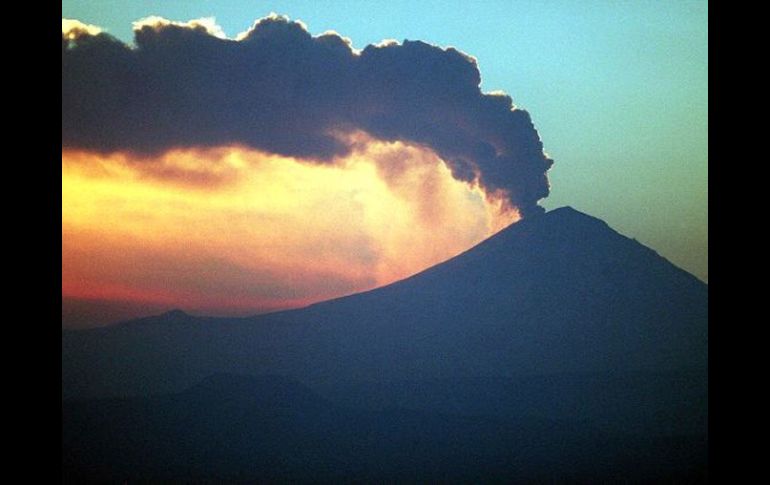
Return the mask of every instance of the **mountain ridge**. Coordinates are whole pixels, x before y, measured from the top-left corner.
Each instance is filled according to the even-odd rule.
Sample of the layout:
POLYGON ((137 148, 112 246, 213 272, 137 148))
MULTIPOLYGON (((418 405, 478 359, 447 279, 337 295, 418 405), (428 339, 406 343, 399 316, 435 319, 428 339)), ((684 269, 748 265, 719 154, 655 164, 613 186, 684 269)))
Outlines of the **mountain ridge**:
MULTIPOLYGON (((581 225, 603 231, 609 231, 629 243, 633 243, 648 253, 651 258, 659 258, 669 264, 685 278, 696 284, 709 285, 691 273, 677 266, 653 249, 612 229, 605 221, 577 210, 567 205, 543 213, 535 214, 510 225, 486 239, 456 255, 407 277, 378 287, 313 303, 306 306, 240 317, 194 316, 178 308, 156 315, 120 321, 99 328, 159 323, 182 323, 196 321, 245 321, 283 315, 288 313, 321 307, 349 299, 378 292, 412 282, 416 279, 442 271, 447 264, 455 265, 468 259, 473 260, 476 253, 490 247, 498 250, 512 239, 526 233, 532 225, 538 224, 549 228, 563 226, 573 228, 581 225)), ((64 332, 78 332, 94 330, 90 329, 65 329, 64 332)), ((562 227, 559 232, 562 237, 566 231, 562 227)))
MULTIPOLYGON (((708 409, 708 286, 643 245, 620 234, 598 219, 567 208, 524 219, 455 257, 405 279, 380 288, 292 310, 245 318, 194 317, 175 311, 130 324, 62 334, 62 403, 72 473, 90 473, 93 455, 109 477, 119 467, 148 479, 177 459, 177 467, 169 478, 185 479, 191 461, 201 466, 194 476, 203 479, 241 471, 249 476, 287 476, 275 463, 292 463, 289 471, 317 475, 339 461, 335 450, 346 448, 344 476, 382 477, 381 459, 386 452, 397 470, 413 467, 407 476, 448 481, 479 465, 475 458, 486 457, 477 477, 488 477, 492 466, 501 477, 544 478, 517 466, 540 463, 546 473, 576 457, 588 481, 604 481, 641 473, 653 481, 665 476, 704 476, 707 467, 708 409), (147 436, 155 436, 159 454, 145 459, 147 436), (187 459, 176 455, 181 443, 194 444, 187 459), (220 440, 215 461, 209 461, 211 439, 220 440), (133 432, 127 448, 111 438, 133 432), (307 430, 317 430, 317 440, 307 448, 307 430), (124 461, 125 452, 133 454, 136 466, 124 461), (80 434, 81 423, 91 423, 88 434, 80 434), (303 446, 306 452, 300 460, 292 453, 303 446), (435 476, 430 460, 442 460, 435 476), (412 453, 415 439, 426 446, 412 453), (368 448, 371 461, 358 458, 368 448), (616 452, 633 442, 623 457, 616 452)), ((559 473, 572 473, 569 464, 559 473)))
POLYGON ((403 280, 376 289, 296 309, 243 318, 192 317, 175 312, 172 317, 141 319, 142 325, 131 324, 62 334, 63 396, 86 392, 90 395, 131 394, 147 389, 177 391, 213 371, 277 374, 294 378, 309 386, 328 386, 338 382, 459 378, 609 372, 648 372, 707 367, 708 325, 708 287, 641 244, 617 233, 602 221, 567 207, 520 221, 457 256, 403 280))
MULTIPOLYGON (((526 233, 534 225, 544 226, 548 229, 564 225, 572 229, 582 224, 587 227, 610 232, 628 242, 636 244, 641 249, 648 252, 648 256, 660 258, 677 270, 683 275, 695 282, 708 285, 692 274, 672 263, 653 249, 621 234, 610 227, 605 221, 577 210, 570 206, 564 206, 543 213, 534 215, 510 225, 470 248, 448 259, 405 278, 380 287, 311 304, 306 307, 275 312, 279 314, 309 308, 379 291, 406 283, 427 275, 444 270, 446 265, 455 265, 475 258, 478 252, 490 248, 497 250, 509 243, 511 239, 526 233)), ((559 234, 563 237, 565 232, 562 228, 559 234)))

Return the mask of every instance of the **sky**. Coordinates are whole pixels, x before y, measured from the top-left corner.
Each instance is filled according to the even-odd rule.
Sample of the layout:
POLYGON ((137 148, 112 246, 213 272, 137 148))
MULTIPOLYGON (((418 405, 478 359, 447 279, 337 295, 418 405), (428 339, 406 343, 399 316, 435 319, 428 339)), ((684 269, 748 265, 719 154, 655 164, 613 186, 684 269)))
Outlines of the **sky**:
MULTIPOLYGON (((243 315, 301 305, 378 286, 416 272, 465 250, 529 211, 535 202, 547 209, 568 205, 606 221, 616 230, 652 248, 677 265, 708 282, 708 4, 704 1, 658 2, 496 2, 372 2, 167 1, 105 2, 63 1, 62 17, 95 26, 125 43, 134 43, 132 23, 154 15, 178 22, 214 17, 200 24, 215 36, 233 39, 273 12, 301 21, 313 37, 334 30, 357 52, 371 44, 386 47, 372 50, 370 72, 377 75, 365 83, 350 83, 345 93, 323 91, 320 98, 336 101, 312 112, 289 104, 279 105, 287 116, 268 119, 264 126, 287 126, 303 135, 303 143, 284 139, 279 127, 260 138, 249 131, 249 121, 216 109, 235 89, 220 82, 243 74, 229 68, 242 57, 210 47, 219 64, 210 90, 187 82, 196 72, 194 64, 167 62, 149 73, 159 96, 129 106, 99 86, 131 85, 116 67, 112 85, 88 81, 103 70, 80 63, 63 109, 62 194, 62 326, 93 325, 174 308, 207 315, 243 315), (414 110, 400 100, 382 102, 390 118, 378 118, 360 97, 395 96, 384 81, 391 73, 397 87, 413 89, 403 79, 425 74, 427 103, 414 110), (419 118, 422 113, 446 123, 442 126, 393 126, 392 121, 419 118), (209 116, 244 136, 234 137, 193 121, 209 116), (170 104, 185 88, 211 102, 170 104), (446 49, 438 52, 417 43, 388 48, 385 39, 420 41, 446 49), (507 156, 523 169, 508 174, 494 168, 507 156), (319 135, 321 127, 338 126, 343 120, 347 129, 331 138, 319 135), (518 134, 507 142, 494 123, 501 123, 518 134), (148 135, 130 129, 137 120, 146 120, 148 135), (509 117, 506 102, 529 116, 509 117), (544 170, 550 184, 550 194, 542 200, 544 170), (465 128, 458 132, 445 129, 449 119, 465 128), (174 117, 178 111, 187 120, 175 130, 174 117), (480 73, 480 93, 472 76, 480 73)), ((144 21, 147 44, 193 53, 201 44, 150 35, 168 25, 156 20, 144 21)), ((266 100, 279 98, 285 85, 260 84, 266 100)), ((335 86, 334 75, 319 84, 335 86)))

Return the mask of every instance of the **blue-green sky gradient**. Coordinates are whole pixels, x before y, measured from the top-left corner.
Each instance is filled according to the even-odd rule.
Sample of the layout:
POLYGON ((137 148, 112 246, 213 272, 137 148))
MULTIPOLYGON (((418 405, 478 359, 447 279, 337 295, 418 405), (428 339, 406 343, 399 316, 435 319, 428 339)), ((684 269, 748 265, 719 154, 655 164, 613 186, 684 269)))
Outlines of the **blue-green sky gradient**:
POLYGON ((613 228, 655 249, 665 257, 704 280, 708 279, 708 1, 473 1, 237 1, 63 1, 61 16, 95 24, 124 41, 132 41, 131 22, 153 14, 179 21, 213 16, 230 38, 247 29, 254 20, 273 12, 303 21, 313 35, 332 29, 351 39, 357 49, 387 38, 421 40, 442 46, 453 46, 477 58, 481 73, 483 91, 502 90, 511 95, 516 105, 529 111, 550 157, 556 161, 550 172, 552 195, 542 203, 547 209, 568 205, 606 220, 613 228))

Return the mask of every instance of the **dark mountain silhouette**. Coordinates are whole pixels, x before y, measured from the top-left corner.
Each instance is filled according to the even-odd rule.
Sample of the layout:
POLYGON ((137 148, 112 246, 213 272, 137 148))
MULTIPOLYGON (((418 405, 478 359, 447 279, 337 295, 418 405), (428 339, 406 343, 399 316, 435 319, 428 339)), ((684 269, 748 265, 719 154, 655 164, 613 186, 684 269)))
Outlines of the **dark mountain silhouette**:
MULTIPOLYGON (((472 468, 473 457, 497 457, 488 477, 524 477, 524 467, 514 474, 513 462, 540 466, 547 461, 573 464, 556 467, 563 478, 592 460, 575 458, 571 450, 589 450, 597 455, 590 476, 607 477, 629 465, 628 478, 705 472, 708 405, 707 364, 708 286, 642 245, 613 231, 603 222, 567 207, 522 220, 460 255, 409 278, 378 289, 290 311, 242 319, 193 317, 178 311, 110 327, 62 333, 62 373, 65 425, 78 415, 124 416, 105 421, 101 428, 115 430, 139 418, 133 412, 152 412, 165 399, 207 400, 211 396, 256 394, 221 375, 281 376, 309 389, 318 400, 298 391, 282 393, 315 421, 341 425, 353 414, 384 425, 381 439, 403 450, 402 438, 421 440, 394 425, 403 412, 436 424, 425 437, 448 425, 471 443, 459 451, 436 437, 436 460, 472 468), (487 430, 508 428, 485 443, 468 437, 463 419, 481 419, 487 430), (613 449, 625 445, 639 460, 623 461, 613 449), (345 410, 328 419, 316 414, 319 408, 345 410), (541 449, 528 459, 518 451, 541 449), (218 385, 203 379, 218 373, 218 385), (659 452, 662 448, 672 452, 667 460, 659 452), (520 450, 500 456, 500 449, 520 450), (124 411, 109 413, 110 405, 124 411)), ((336 479, 320 469, 351 470, 320 454, 318 466, 287 465, 289 470, 336 479)), ((355 465, 359 477, 376 478, 378 467, 362 458, 355 465)), ((460 473, 442 476, 404 465, 419 478, 448 479, 466 477, 460 473)), ((82 438, 68 445, 71 451, 101 441, 82 438)), ((202 410, 199 426, 221 419, 202 410)), ((349 437, 331 441, 342 447, 359 442, 349 437)), ((195 476, 214 476, 213 467, 195 476)), ((275 384, 257 383, 271 393, 275 384)), ((274 402, 253 405, 270 409, 274 402)))
POLYGON ((700 457, 705 451, 705 440, 603 433, 581 423, 527 418, 511 423, 484 416, 466 416, 392 408, 377 412, 338 406, 295 383, 272 375, 260 378, 217 374, 181 393, 143 398, 64 402, 63 469, 66 480, 119 482, 148 481, 309 482, 400 481, 424 480, 446 482, 511 481, 572 481, 576 482, 658 480, 695 480, 703 478, 700 457))

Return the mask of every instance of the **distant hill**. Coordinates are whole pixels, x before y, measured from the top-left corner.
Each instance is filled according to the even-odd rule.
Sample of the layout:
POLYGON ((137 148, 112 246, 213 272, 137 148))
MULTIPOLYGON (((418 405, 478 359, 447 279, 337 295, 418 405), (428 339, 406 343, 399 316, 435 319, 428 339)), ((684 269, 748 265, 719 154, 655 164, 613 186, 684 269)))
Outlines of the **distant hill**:
POLYGON ((63 476, 66 482, 204 481, 251 482, 307 482, 320 483, 402 481, 464 482, 517 481, 562 481, 587 482, 607 481, 694 480, 703 479, 705 440, 701 437, 653 438, 626 433, 601 433, 584 424, 543 419, 523 419, 510 423, 483 416, 466 416, 399 409, 368 411, 337 406, 295 383, 273 376, 259 378, 217 374, 181 393, 153 397, 69 402, 63 404, 63 476))

